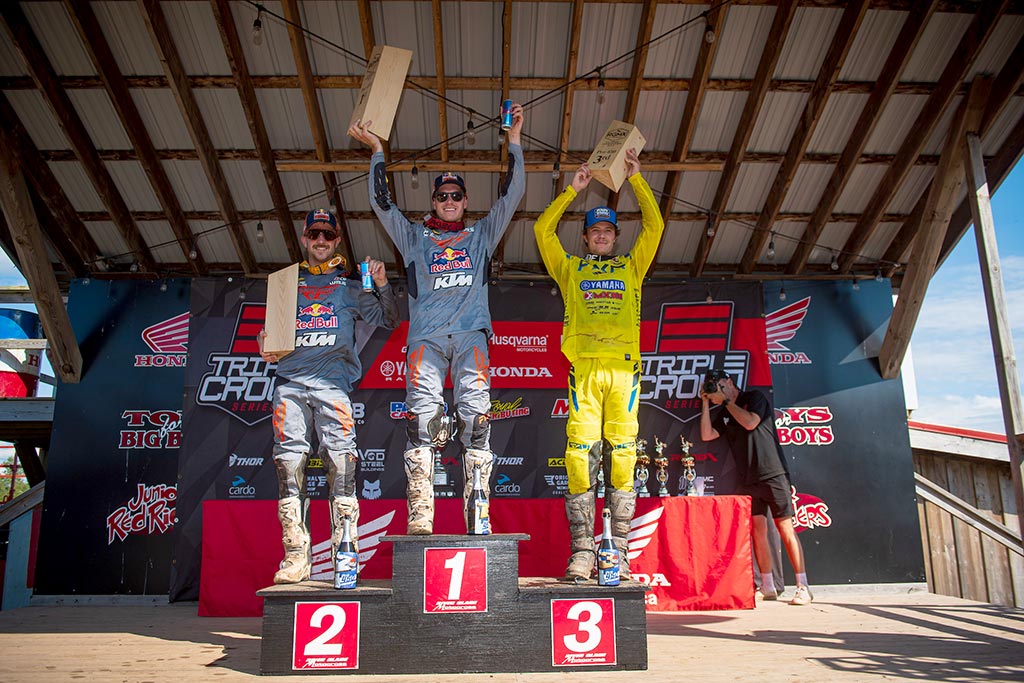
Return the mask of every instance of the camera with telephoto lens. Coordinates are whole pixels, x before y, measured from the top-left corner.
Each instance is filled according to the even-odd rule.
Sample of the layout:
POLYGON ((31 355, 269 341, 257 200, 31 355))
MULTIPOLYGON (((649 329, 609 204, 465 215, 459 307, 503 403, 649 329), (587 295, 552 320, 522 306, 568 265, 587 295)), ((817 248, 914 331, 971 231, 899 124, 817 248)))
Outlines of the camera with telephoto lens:
POLYGON ((722 370, 711 369, 706 373, 703 385, 703 392, 706 394, 711 394, 719 391, 718 382, 723 379, 729 379, 729 374, 722 370))

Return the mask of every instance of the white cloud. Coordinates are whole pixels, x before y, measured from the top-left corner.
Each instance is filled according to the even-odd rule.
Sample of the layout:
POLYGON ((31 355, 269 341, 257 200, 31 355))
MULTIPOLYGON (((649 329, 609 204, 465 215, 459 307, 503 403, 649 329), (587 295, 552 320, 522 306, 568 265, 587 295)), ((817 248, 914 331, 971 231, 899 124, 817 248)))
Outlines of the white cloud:
POLYGON ((943 395, 934 394, 921 399, 919 407, 912 415, 912 419, 930 423, 959 426, 998 433, 1004 433, 1001 403, 998 396, 944 394, 943 395))

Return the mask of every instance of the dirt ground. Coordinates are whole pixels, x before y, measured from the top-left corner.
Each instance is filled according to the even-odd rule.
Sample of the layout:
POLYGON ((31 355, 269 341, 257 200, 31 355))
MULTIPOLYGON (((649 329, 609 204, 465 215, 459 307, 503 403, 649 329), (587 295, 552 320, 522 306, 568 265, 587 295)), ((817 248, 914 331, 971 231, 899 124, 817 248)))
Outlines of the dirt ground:
MULTIPOLYGON (((755 610, 648 614, 648 672, 566 672, 534 674, 483 674, 412 676, 345 676, 352 683, 363 681, 484 681, 496 683, 557 681, 563 683, 640 680, 644 683, 738 681, 1024 681, 1024 611, 919 592, 869 595, 819 591, 813 605, 797 607, 780 602, 760 604, 755 610)), ((42 682, 75 680, 188 683, 216 681, 325 679, 311 676, 259 677, 261 620, 257 618, 199 618, 194 603, 168 605, 89 605, 34 606, 0 613, 0 682, 42 682)))

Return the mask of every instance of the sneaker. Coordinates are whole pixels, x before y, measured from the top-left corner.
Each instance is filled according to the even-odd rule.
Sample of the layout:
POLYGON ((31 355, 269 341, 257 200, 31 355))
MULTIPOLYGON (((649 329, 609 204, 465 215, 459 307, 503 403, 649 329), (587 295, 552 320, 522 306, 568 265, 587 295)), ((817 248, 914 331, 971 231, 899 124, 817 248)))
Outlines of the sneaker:
POLYGON ((774 601, 778 600, 778 596, 777 592, 766 593, 761 589, 757 589, 755 592, 755 601, 774 601))
POLYGON ((813 600, 813 596, 807 586, 798 586, 793 597, 788 604, 793 605, 805 605, 810 604, 813 600))

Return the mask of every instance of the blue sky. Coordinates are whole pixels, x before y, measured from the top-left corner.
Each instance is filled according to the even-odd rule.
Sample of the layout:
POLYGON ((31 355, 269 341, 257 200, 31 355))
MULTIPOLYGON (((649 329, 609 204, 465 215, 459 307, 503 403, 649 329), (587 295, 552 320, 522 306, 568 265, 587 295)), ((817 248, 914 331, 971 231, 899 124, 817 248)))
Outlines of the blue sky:
MULTIPOLYGON (((916 420, 1003 433, 1004 429, 973 230, 965 236, 932 280, 911 341, 911 348, 918 394, 918 406, 911 417, 916 420)), ((1024 165, 1017 165, 993 198, 993 213, 1012 330, 1018 353, 1024 336, 1024 217, 1020 208, 1024 195, 1024 165)), ((0 251, 0 286, 25 285, 25 280, 0 251)), ((1024 362, 1018 361, 1018 371, 1024 369, 1024 362)), ((48 388, 41 386, 42 393, 49 393, 48 388)), ((43 371, 52 374, 47 364, 43 371)))

